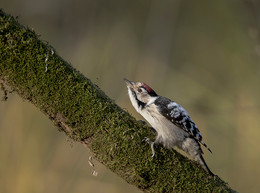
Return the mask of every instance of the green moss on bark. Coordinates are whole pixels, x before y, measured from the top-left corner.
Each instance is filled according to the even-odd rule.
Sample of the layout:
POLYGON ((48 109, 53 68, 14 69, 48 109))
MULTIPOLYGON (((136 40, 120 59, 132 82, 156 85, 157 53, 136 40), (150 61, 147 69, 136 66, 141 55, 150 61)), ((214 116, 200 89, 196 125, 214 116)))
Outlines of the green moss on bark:
POLYGON ((22 98, 31 102, 49 117, 60 129, 64 131, 73 139, 86 144, 92 153, 98 160, 123 178, 128 182, 136 186, 145 192, 234 192, 227 184, 218 177, 212 178, 199 166, 173 150, 167 150, 158 146, 156 155, 152 160, 150 148, 147 144, 142 142, 143 138, 151 134, 148 129, 139 123, 131 116, 119 107, 110 99, 95 85, 60 57, 56 53, 51 46, 40 40, 37 34, 31 30, 19 24, 14 18, 0 10, 0 79, 6 84, 16 91, 22 98))

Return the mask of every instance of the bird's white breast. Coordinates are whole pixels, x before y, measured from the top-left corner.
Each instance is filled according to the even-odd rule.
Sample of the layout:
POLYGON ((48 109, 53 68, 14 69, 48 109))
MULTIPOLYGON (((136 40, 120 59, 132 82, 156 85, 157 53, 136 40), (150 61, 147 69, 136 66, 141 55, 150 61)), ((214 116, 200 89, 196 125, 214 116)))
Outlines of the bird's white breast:
POLYGON ((139 112, 149 123, 157 132, 157 138, 164 146, 168 148, 173 148, 176 144, 178 147, 178 143, 181 143, 184 139, 187 134, 184 130, 180 128, 175 125, 161 114, 158 110, 156 106, 153 104, 149 104, 151 105, 147 106, 145 111, 139 111, 139 112))

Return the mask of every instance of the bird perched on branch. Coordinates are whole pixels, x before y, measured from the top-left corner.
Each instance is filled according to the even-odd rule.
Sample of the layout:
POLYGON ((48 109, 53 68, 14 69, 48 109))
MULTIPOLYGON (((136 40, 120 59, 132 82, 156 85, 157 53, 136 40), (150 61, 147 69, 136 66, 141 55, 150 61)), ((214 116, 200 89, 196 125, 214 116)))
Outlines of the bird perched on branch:
POLYGON ((215 176, 208 167, 202 155, 203 153, 200 144, 204 146, 211 152, 207 145, 203 142, 201 133, 196 125, 192 120, 186 110, 181 106, 175 102, 167 98, 157 95, 155 91, 150 87, 146 84, 141 82, 134 82, 124 79, 126 83, 128 89, 128 93, 130 100, 136 111, 142 115, 156 131, 157 135, 155 141, 151 141, 148 137, 144 139, 151 145, 152 153, 153 158, 155 154, 154 145, 158 144, 162 144, 166 148, 170 149, 176 146, 188 154, 207 171, 210 175, 215 176))

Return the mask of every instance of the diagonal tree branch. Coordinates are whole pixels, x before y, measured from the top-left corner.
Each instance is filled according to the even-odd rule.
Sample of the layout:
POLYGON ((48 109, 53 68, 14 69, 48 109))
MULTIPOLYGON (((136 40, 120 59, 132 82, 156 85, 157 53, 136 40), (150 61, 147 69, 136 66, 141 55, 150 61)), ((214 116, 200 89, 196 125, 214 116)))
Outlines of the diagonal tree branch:
POLYGON ((136 186, 145 192, 236 192, 217 176, 212 178, 199 166, 173 150, 167 150, 161 147, 157 148, 158 154, 151 160, 150 153, 150 147, 141 140, 146 136, 151 135, 151 132, 118 106, 110 99, 94 84, 55 53, 54 49, 46 43, 40 40, 35 32, 21 25, 11 16, 0 10, 0 79, 4 84, 9 86, 15 91, 24 99, 29 101, 36 106, 53 121, 55 125, 73 139, 87 145, 94 157, 111 170, 116 173, 128 182, 136 186))

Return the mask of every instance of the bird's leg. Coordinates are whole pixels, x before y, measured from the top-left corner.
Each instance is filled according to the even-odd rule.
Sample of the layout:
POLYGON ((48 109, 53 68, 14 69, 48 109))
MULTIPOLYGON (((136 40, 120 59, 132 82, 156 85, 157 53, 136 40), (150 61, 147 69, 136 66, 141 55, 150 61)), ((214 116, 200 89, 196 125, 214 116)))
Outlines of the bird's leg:
MULTIPOLYGON (((144 141, 151 145, 152 155, 151 157, 153 158, 155 156, 155 152, 154 147, 155 142, 151 141, 148 137, 146 137, 142 140, 144 141)), ((148 125, 147 124, 146 122, 142 120, 138 120, 138 122, 144 125, 148 125)), ((148 127, 154 132, 152 133, 157 134, 156 130, 152 127, 148 127)))
POLYGON ((151 145, 152 155, 151 157, 153 158, 155 156, 154 143, 156 143, 152 141, 147 137, 146 137, 142 140, 144 141, 151 145))

